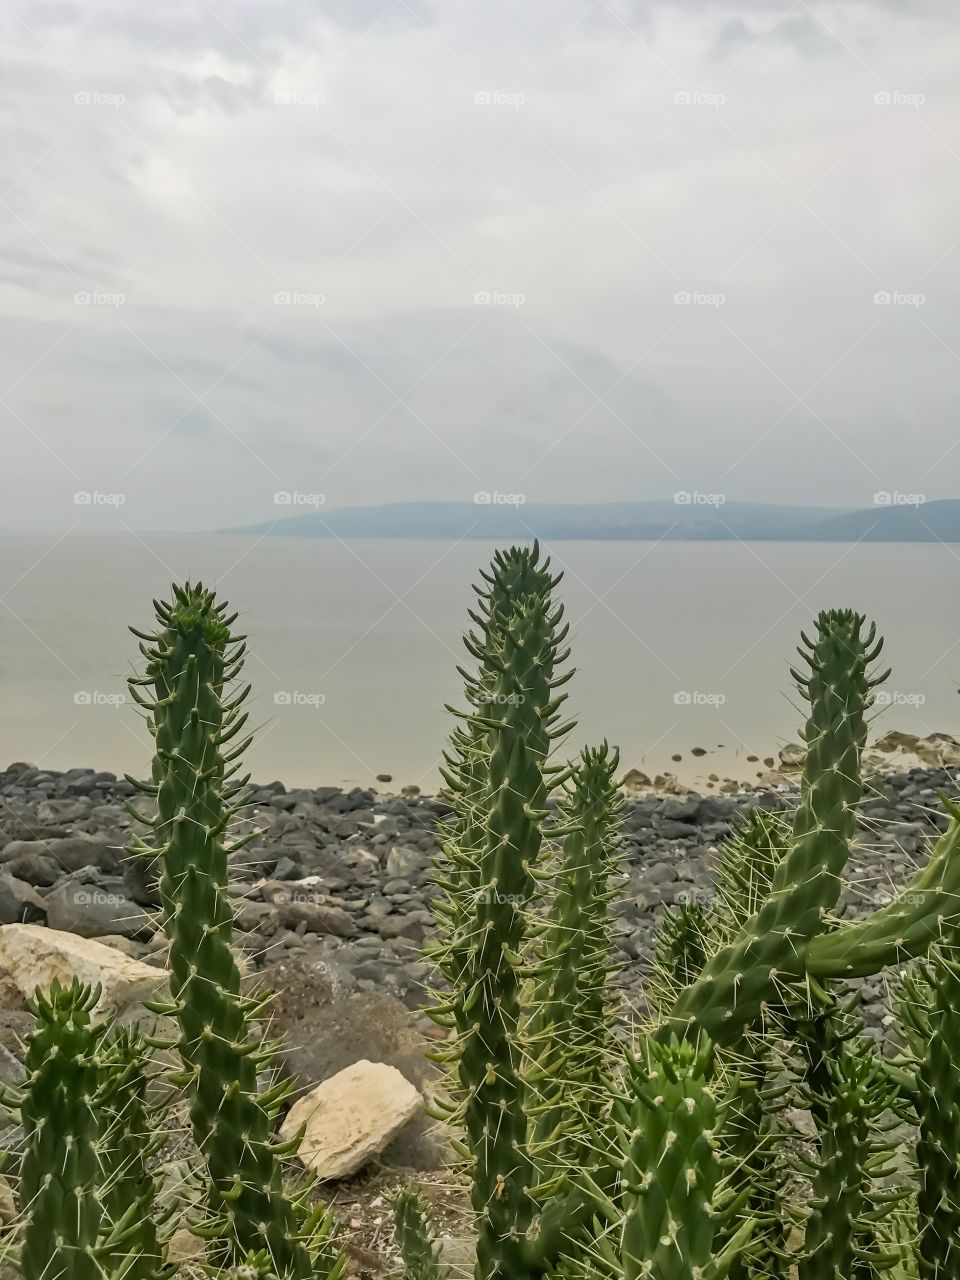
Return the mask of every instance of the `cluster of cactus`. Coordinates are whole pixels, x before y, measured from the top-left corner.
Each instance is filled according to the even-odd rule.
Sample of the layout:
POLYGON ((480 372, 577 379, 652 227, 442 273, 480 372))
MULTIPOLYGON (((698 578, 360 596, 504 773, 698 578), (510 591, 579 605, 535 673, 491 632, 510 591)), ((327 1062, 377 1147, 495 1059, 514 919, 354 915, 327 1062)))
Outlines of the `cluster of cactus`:
POLYGON ((161 1213, 152 1159, 165 1140, 164 1115, 177 1090, 187 1095, 204 1204, 187 1222, 202 1246, 205 1267, 257 1280, 339 1280, 345 1269, 329 1216, 306 1178, 283 1178, 299 1141, 278 1141, 278 1115, 291 1087, 284 1081, 261 1088, 279 1045, 263 1041, 256 1025, 267 1000, 243 994, 240 969, 232 948, 233 913, 227 890, 229 855, 250 837, 229 837, 248 779, 240 774, 248 689, 237 686, 244 655, 243 640, 230 634, 234 620, 212 592, 199 585, 174 588, 171 603, 155 602, 157 630, 138 634, 147 667, 129 686, 134 699, 143 708, 155 743, 151 780, 131 782, 152 801, 152 814, 131 810, 150 831, 150 840, 138 838, 129 855, 148 858, 158 871, 162 926, 169 944, 169 995, 147 1006, 177 1029, 173 1037, 143 1037, 95 1016, 100 993, 76 983, 37 994, 23 1086, 8 1102, 19 1111, 24 1140, 16 1178, 20 1227, 16 1253, 25 1280, 161 1280, 173 1270, 166 1259, 169 1213, 161 1213), (177 1052, 180 1070, 154 1070, 153 1049, 177 1052), (149 1102, 148 1080, 166 1103, 149 1102))
MULTIPOLYGON (((433 1052, 446 1068, 445 1098, 437 1105, 465 1167, 475 1228, 475 1280, 958 1280, 960 1266, 960 809, 944 796, 945 830, 902 893, 860 920, 844 918, 844 878, 864 788, 861 765, 881 643, 853 611, 822 612, 794 677, 809 708, 800 799, 794 814, 752 811, 717 855, 713 896, 667 909, 659 928, 644 1017, 628 1031, 617 1004, 614 913, 623 802, 617 753, 604 743, 563 760, 565 685, 572 677, 557 576, 535 546, 499 553, 481 585, 466 648, 474 662, 443 771, 451 813, 437 875, 437 934, 429 951, 446 984, 430 1015, 451 1034, 433 1052), (899 1051, 885 1056, 858 1017, 855 980, 891 968, 899 970, 893 1008, 899 1051), (797 1108, 810 1114, 812 1132, 798 1144, 783 1117, 797 1108)), ((298 1142, 279 1142, 276 1129, 289 1090, 270 1073, 276 1049, 258 1031, 266 1001, 246 995, 233 948, 228 859, 247 837, 231 835, 246 791, 243 645, 225 605, 199 583, 156 605, 157 630, 140 635, 145 671, 130 684, 156 742, 143 823, 150 833, 129 851, 155 863, 169 957, 169 995, 150 1006, 175 1029, 170 1039, 119 1029, 97 1014, 100 993, 76 982, 37 993, 22 1088, 5 1101, 19 1110, 23 1147, 15 1156, 18 1264, 25 1280, 166 1280, 171 1213, 160 1209, 156 1165, 171 1100, 185 1092, 204 1196, 190 1223, 208 1270, 244 1280, 341 1280, 346 1267, 331 1220, 308 1179, 287 1176, 298 1142), (180 1056, 174 1073, 157 1064, 157 1048, 180 1056)), ((446 1267, 419 1195, 402 1190, 394 1205, 403 1280, 444 1280, 446 1267)))
MULTIPOLYGON (((615 752, 587 748, 573 764, 560 759, 566 634, 554 576, 535 546, 499 554, 484 578, 466 647, 477 666, 469 672, 445 773, 452 815, 438 871, 437 938, 429 950, 445 981, 431 1014, 451 1035, 438 1057, 447 1065, 445 1116, 470 1184, 476 1231, 475 1280, 775 1280, 942 1280, 960 1276, 960 809, 944 796, 945 828, 923 867, 898 895, 861 920, 844 919, 844 878, 864 788, 861 766, 882 641, 849 609, 821 613, 793 674, 808 708, 800 799, 794 814, 752 810, 718 854, 713 894, 668 909, 661 920, 647 992, 647 1015, 621 1046, 613 986, 615 920, 611 913, 621 804, 615 752), (854 980, 886 970, 898 971, 902 1052, 886 1057, 859 1018, 854 980), (783 1117, 808 1111, 814 1131, 800 1144, 783 1117)), ((404 1215, 406 1280, 435 1277, 437 1261, 423 1216, 404 1215)))

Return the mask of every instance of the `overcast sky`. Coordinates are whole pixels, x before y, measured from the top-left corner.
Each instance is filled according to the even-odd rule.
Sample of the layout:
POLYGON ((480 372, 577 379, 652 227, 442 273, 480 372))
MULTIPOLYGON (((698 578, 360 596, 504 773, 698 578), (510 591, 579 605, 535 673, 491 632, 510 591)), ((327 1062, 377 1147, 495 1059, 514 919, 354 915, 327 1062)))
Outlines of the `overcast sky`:
POLYGON ((274 517, 277 490, 324 494, 328 507, 433 498, 469 501, 476 490, 523 493, 528 502, 661 498, 692 488, 733 498, 869 506, 877 489, 955 497, 960 466, 956 390, 960 376, 960 24, 951 2, 744 3, 559 0, 219 0, 151 5, 138 0, 9 0, 0 11, 0 527, 57 530, 76 518, 75 492, 98 494, 83 520, 110 528, 123 494, 122 518, 136 529, 199 529, 274 517))

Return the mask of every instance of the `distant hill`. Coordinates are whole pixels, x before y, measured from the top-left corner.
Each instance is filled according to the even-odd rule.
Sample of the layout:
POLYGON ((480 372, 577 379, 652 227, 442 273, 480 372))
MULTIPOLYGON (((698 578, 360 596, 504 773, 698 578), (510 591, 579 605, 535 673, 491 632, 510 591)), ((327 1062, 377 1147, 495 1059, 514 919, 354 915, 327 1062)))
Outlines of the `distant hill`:
POLYGON ((524 540, 534 536, 549 540, 760 540, 854 542, 859 541, 921 542, 933 541, 960 542, 960 498, 915 505, 879 504, 864 510, 732 502, 716 505, 704 502, 701 495, 690 495, 690 501, 578 504, 512 504, 495 500, 487 502, 418 502, 311 510, 298 515, 280 516, 269 521, 219 531, 227 533, 263 533, 282 536, 355 538, 524 540))

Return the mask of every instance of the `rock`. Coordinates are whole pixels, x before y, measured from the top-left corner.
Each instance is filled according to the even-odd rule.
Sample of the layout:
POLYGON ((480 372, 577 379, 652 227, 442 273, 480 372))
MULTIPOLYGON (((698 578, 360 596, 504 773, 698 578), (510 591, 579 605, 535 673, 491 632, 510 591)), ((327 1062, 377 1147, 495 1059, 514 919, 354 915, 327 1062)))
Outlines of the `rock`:
POLYGON ((626 790, 635 790, 641 788, 647 788, 652 786, 650 778, 644 773, 638 769, 632 768, 626 774, 623 779, 623 785, 626 790))
POLYGON ((385 870, 387 877, 405 879, 420 872, 429 866, 429 859, 419 850, 403 846, 395 846, 390 849, 386 859, 385 870))
POLYGON ((170 1262, 178 1267, 182 1264, 196 1261, 203 1258, 205 1251, 204 1241, 187 1228, 181 1227, 173 1232, 168 1242, 167 1253, 170 1262))
POLYGON ((11 874, 0 872, 0 924, 9 924, 26 920, 38 921, 44 918, 47 909, 44 901, 31 885, 11 874))
POLYGON ((153 932, 152 918, 142 907, 126 895, 124 881, 117 880, 105 885, 78 880, 68 880, 56 886, 46 897, 47 920, 51 928, 77 934, 82 937, 91 938, 107 934, 129 937, 148 936, 153 932))
MULTIPOLYGON (((789 743, 779 750, 780 767, 785 770, 801 769, 806 761, 807 749, 803 744, 789 743)), ((765 760, 764 763, 771 767, 772 763, 765 760)))
POLYGON ((348 1177, 366 1166, 374 1156, 378 1156, 422 1108, 423 1101, 417 1089, 395 1068, 386 1064, 360 1060, 320 1084, 295 1103, 281 1125, 280 1133, 282 1140, 291 1140, 303 1126, 303 1138, 298 1154, 302 1162, 323 1181, 348 1177))
POLYGON ((389 783, 393 781, 393 775, 386 773, 383 773, 376 775, 376 781, 383 783, 389 783))
POLYGON ((91 985, 101 984, 102 989, 97 1008, 107 1013, 118 1013, 131 1003, 151 998, 166 979, 165 971, 127 957, 118 951, 86 938, 33 924, 10 924, 0 927, 0 984, 14 986, 23 998, 32 998, 37 987, 48 987, 55 978, 68 985, 74 976, 91 985))
POLYGON ((122 859, 122 852, 117 841, 106 837, 77 834, 77 835, 39 840, 17 840, 7 844, 0 854, 0 861, 9 862, 28 854, 52 858, 66 871, 75 871, 87 866, 94 866, 107 872, 119 870, 122 859))
MULTIPOLYGON (((438 1068, 425 1057, 427 1046, 417 1027, 415 1017, 400 1000, 382 990, 358 991, 351 970, 320 954, 318 943, 301 952, 267 964, 254 990, 261 986, 276 993, 270 1007, 271 1033, 284 1035, 287 1043, 281 1054, 282 1065, 302 1088, 309 1088, 362 1059, 390 1064, 430 1099, 435 1086, 438 1068)), ((437 1124, 424 1114, 412 1121, 384 1153, 384 1163, 422 1170, 441 1168, 448 1155, 448 1140, 437 1124)), ((382 955, 382 944, 374 938, 375 948, 367 957, 382 955)))

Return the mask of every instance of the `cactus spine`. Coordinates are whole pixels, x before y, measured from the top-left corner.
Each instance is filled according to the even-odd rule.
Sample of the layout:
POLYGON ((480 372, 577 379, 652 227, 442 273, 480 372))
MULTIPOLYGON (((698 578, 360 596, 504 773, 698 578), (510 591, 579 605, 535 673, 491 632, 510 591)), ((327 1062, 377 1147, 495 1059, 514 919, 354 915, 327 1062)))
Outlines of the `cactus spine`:
POLYGON ((261 1094, 256 1076, 269 1066, 272 1054, 250 1027, 265 1003, 242 996, 240 972, 231 947, 233 916, 227 893, 228 856, 240 843, 228 844, 227 833, 247 780, 239 777, 239 759, 250 739, 241 737, 247 716, 241 709, 249 688, 230 691, 242 668, 243 640, 231 636, 227 606, 199 584, 175 589, 172 603, 157 603, 158 632, 140 638, 147 663, 145 676, 130 685, 134 696, 147 710, 155 744, 152 783, 140 787, 157 800, 157 816, 152 822, 155 844, 138 846, 138 851, 159 859, 163 926, 170 943, 171 1003, 160 1010, 177 1017, 184 1082, 189 1085, 192 1128, 209 1173, 208 1220, 194 1228, 211 1241, 212 1256, 221 1264, 240 1263, 250 1254, 265 1250, 277 1274, 300 1280, 334 1274, 341 1266, 329 1248, 327 1221, 289 1198, 283 1189, 281 1158, 296 1148, 279 1144, 274 1137, 278 1111, 289 1090, 282 1083, 261 1094), (152 699, 139 691, 149 687, 152 699))

